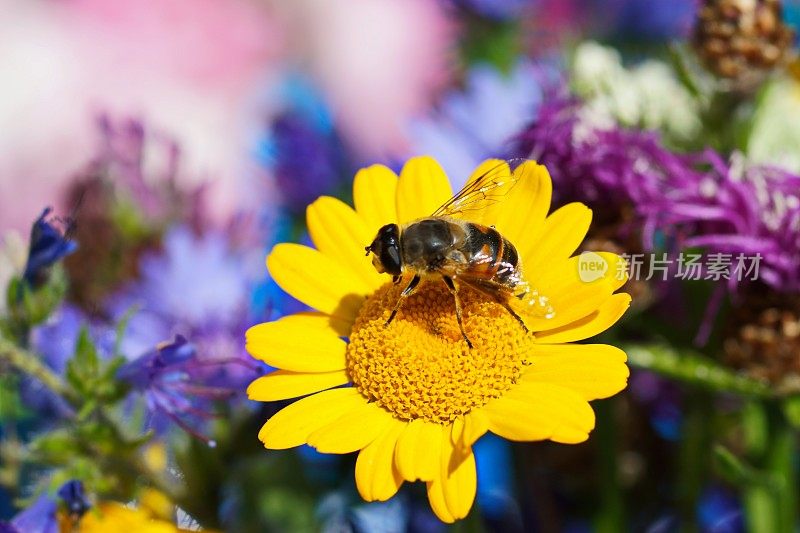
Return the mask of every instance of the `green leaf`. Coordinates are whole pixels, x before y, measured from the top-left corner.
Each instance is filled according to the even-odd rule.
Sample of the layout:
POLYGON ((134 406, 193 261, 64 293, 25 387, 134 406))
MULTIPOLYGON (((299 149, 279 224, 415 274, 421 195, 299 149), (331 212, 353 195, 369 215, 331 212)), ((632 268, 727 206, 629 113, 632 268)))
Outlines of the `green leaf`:
POLYGON ((17 376, 9 372, 5 375, 0 376, 0 421, 7 421, 20 420, 26 418, 30 414, 24 406, 19 395, 17 376))
POLYGON ((83 326, 80 331, 76 344, 74 356, 67 362, 66 376, 69 383, 80 393, 85 396, 90 395, 94 390, 100 369, 100 362, 96 347, 91 337, 87 328, 83 326))
POLYGON ((21 296, 21 292, 23 289, 23 280, 19 277, 13 277, 9 282, 6 289, 6 305, 7 309, 12 310, 16 309, 21 296))
POLYGON ((31 452, 37 456, 37 460, 49 464, 65 464, 82 452, 79 443, 76 441, 74 432, 67 429, 51 430, 30 443, 31 452))
POLYGON ((789 424, 795 429, 800 429, 800 395, 795 395, 787 398, 784 403, 783 406, 784 413, 789 424))

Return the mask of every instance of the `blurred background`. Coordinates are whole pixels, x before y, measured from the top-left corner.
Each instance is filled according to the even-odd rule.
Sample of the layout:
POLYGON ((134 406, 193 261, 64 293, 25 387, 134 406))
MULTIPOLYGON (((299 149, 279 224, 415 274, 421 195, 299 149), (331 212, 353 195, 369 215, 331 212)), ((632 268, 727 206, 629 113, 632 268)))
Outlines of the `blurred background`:
POLYGON ((82 482, 90 502, 129 502, 182 526, 227 531, 425 532, 430 531, 795 531, 798 524, 797 453, 800 377, 800 69, 796 48, 800 1, 767 0, 193 0, 0 0, 0 284, 9 294, 1 304, 0 411, 0 531, 47 531, 56 506, 75 501, 53 491, 74 479, 82 482), (306 242, 305 206, 324 193, 350 201, 354 171, 376 162, 398 169, 409 156, 433 154, 458 188, 476 164, 488 157, 532 157, 549 166, 558 204, 582 200, 595 210, 594 227, 584 247, 629 254, 701 252, 763 255, 761 282, 643 279, 629 282, 635 309, 609 341, 627 348, 634 369, 627 392, 596 404, 598 427, 588 443, 572 446, 509 443, 487 436, 477 443, 478 501, 466 521, 446 527, 429 511, 421 486, 407 487, 388 503, 364 504, 352 481, 352 458, 317 454, 311 449, 265 453, 256 438, 259 422, 282 407, 247 402, 246 383, 268 370, 244 352, 244 330, 250 325, 304 309, 269 280, 263 258, 277 241, 306 242), (147 495, 153 490, 170 505, 155 505, 147 495))

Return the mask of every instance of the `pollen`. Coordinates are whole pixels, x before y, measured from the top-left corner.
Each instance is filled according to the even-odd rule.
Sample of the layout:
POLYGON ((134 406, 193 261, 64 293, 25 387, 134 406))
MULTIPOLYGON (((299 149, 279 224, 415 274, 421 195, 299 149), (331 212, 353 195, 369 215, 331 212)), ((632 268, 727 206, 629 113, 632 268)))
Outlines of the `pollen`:
POLYGON ((412 295, 405 300, 394 320, 387 326, 386 322, 403 286, 387 283, 370 296, 362 307, 351 333, 347 350, 347 369, 354 385, 370 401, 375 402, 402 420, 425 419, 432 422, 446 424, 500 396, 512 386, 520 376, 534 346, 534 339, 502 305, 469 288, 461 288, 458 293, 462 303, 464 329, 474 348, 469 348, 461 334, 457 321, 453 297, 440 280, 430 280, 422 283, 412 295))

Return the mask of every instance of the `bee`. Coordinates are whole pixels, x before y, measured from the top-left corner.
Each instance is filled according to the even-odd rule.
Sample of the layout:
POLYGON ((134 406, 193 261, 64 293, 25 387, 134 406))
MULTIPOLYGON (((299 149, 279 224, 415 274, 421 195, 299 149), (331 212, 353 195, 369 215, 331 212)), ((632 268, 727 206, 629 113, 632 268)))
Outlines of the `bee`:
POLYGON ((415 220, 401 226, 393 223, 382 226, 371 244, 365 247, 366 255, 373 254, 372 263, 378 272, 392 275, 395 285, 411 274, 410 282, 402 291, 386 323, 390 324, 405 300, 415 291, 423 279, 441 279, 454 298, 457 321, 462 335, 469 348, 474 347, 463 328, 462 307, 458 292, 460 286, 467 286, 485 295, 503 306, 519 323, 527 333, 528 329, 522 318, 510 307, 509 298, 523 299, 527 293, 527 286, 522 279, 520 259, 516 247, 494 227, 468 221, 462 218, 466 212, 480 210, 501 200, 516 184, 520 178, 510 170, 519 161, 510 161, 489 169, 468 183, 455 195, 428 217, 415 220))

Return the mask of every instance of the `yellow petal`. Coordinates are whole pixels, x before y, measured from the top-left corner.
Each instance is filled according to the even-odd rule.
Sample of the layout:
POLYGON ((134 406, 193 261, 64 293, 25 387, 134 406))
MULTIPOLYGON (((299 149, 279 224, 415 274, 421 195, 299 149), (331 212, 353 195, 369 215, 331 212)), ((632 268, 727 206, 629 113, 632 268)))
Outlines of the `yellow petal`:
POLYGON ((575 391, 555 384, 527 381, 521 381, 504 394, 504 398, 522 402, 527 405, 529 411, 535 411, 538 418, 547 418, 552 432, 545 438, 562 443, 577 443, 585 441, 595 424, 595 416, 590 404, 575 391))
POLYGON ((399 224, 403 224, 419 218, 428 217, 451 197, 452 191, 450 184, 443 170, 436 160, 428 156, 423 156, 409 159, 403 167, 398 184, 396 203, 399 224))
POLYGON ((246 333, 246 350, 255 358, 259 359, 276 368, 298 372, 326 372, 342 370, 346 367, 345 355, 346 343, 338 337, 328 332, 309 329, 293 321, 277 321, 259 324, 248 329, 246 333))
POLYGON ((308 206, 306 216, 308 228, 311 238, 318 250, 347 268, 367 286, 374 289, 386 281, 386 277, 379 274, 365 255, 364 248, 370 244, 374 236, 363 221, 350 206, 335 198, 323 196, 308 206))
POLYGON ((271 276, 282 289, 298 300, 315 309, 330 315, 346 319, 355 317, 371 287, 363 281, 345 266, 314 249, 297 244, 283 243, 275 246, 267 259, 267 265, 271 276))
POLYGON ((366 399, 353 387, 327 390, 294 402, 274 415, 264 424, 259 433, 259 438, 268 449, 286 449, 306 443, 309 435, 317 429, 326 425, 350 411, 358 408, 366 403, 366 399))
POLYGON ((249 399, 257 401, 277 401, 302 396, 346 384, 350 380, 345 370, 317 373, 299 373, 282 370, 278 370, 254 380, 247 388, 247 394, 249 399))
POLYGON ((522 258, 523 268, 528 272, 538 272, 547 268, 548 264, 570 257, 582 242, 589 228, 592 217, 592 211, 582 203, 571 203, 560 208, 545 219, 535 236, 529 239, 525 246, 520 245, 518 250, 522 258))
POLYGON ((514 441, 534 441, 547 439, 551 436, 556 422, 549 417, 532 409, 527 402, 513 398, 506 394, 500 398, 491 401, 481 409, 487 415, 488 425, 488 430, 504 438, 514 441))
POLYGON ((589 338, 606 330, 618 320, 630 306, 631 297, 626 293, 619 293, 613 295, 595 312, 579 320, 556 329, 541 332, 536 334, 536 342, 543 344, 556 344, 573 342, 589 338))
POLYGON ((385 410, 373 403, 366 403, 343 415, 327 425, 320 428, 309 435, 308 444, 323 453, 334 453, 339 454, 350 453, 364 448, 382 434, 387 427, 392 421, 392 416, 385 410))
POLYGON ((474 455, 470 447, 464 450, 453 446, 449 432, 444 430, 441 442, 441 468, 439 476, 427 484, 429 501, 433 510, 442 521, 451 522, 465 517, 470 511, 476 494, 477 480, 474 455))
POLYGON ((489 423, 488 418, 484 412, 480 409, 474 409, 464 416, 464 427, 461 434, 461 447, 466 448, 471 446, 482 436, 487 432, 489 423))
POLYGON ((367 501, 384 501, 394 496, 404 481, 394 464, 394 451, 397 440, 407 423, 392 418, 389 425, 380 436, 363 449, 358 456, 355 468, 355 477, 358 490, 363 499, 367 501))
POLYGON ((538 345, 528 366, 520 380, 524 382, 534 382, 549 383, 575 390, 586 400, 591 400, 610 397, 625 388, 630 369, 625 365, 626 355, 622 350, 613 346, 601 344, 557 344, 555 345, 538 345))
POLYGON ((350 334, 354 321, 354 317, 343 318, 335 316, 331 316, 324 313, 310 311, 297 313, 283 317, 278 321, 283 322, 294 322, 307 328, 317 330, 335 335, 341 337, 346 337, 350 334))
POLYGON ((409 423, 399 437, 395 451, 395 463, 403 479, 410 481, 420 480, 427 481, 431 480, 438 475, 440 460, 439 455, 442 426, 422 419, 415 419, 409 423))
POLYGON ((354 203, 357 212, 363 220, 371 239, 377 234, 378 229, 384 225, 397 222, 396 193, 398 178, 393 171, 382 165, 372 165, 372 166, 359 170, 354 179, 353 191, 354 203))
MULTIPOLYGON (((536 316, 530 316, 526 313, 526 325, 533 331, 544 331, 555 329, 585 317, 599 309, 625 280, 625 262, 616 254, 604 252, 573 257, 565 260, 556 261, 543 272, 532 274, 531 287, 536 289, 540 296, 547 297, 555 312, 555 316, 546 318, 540 314, 536 316), (606 270, 595 273, 582 270, 589 264, 597 264, 606 270)), ((525 306, 525 302, 512 302, 516 307, 525 306)))

